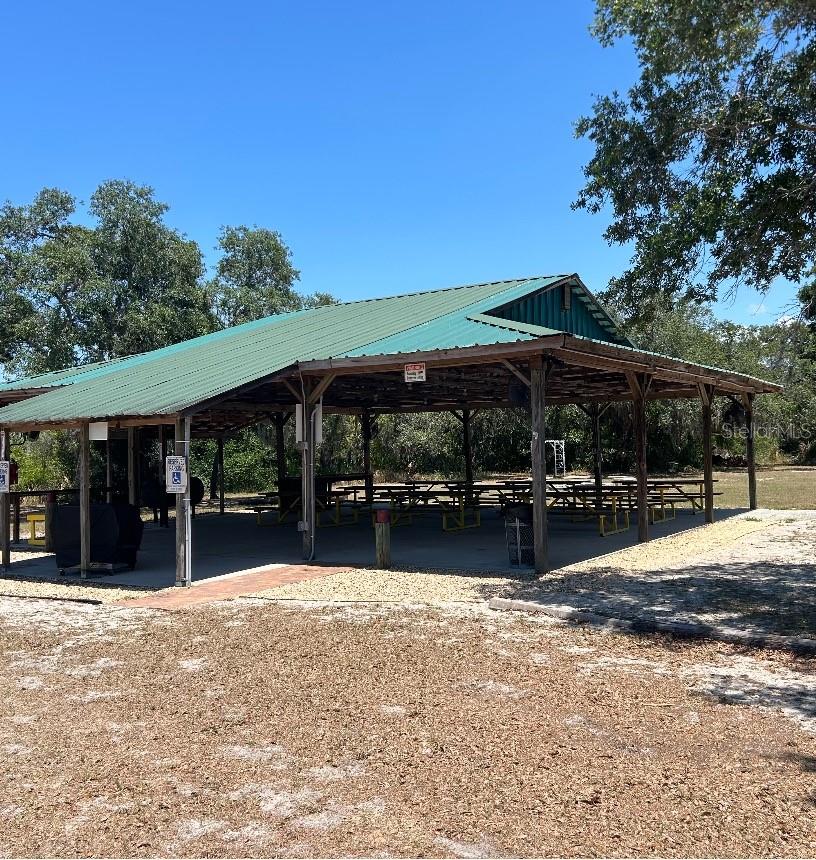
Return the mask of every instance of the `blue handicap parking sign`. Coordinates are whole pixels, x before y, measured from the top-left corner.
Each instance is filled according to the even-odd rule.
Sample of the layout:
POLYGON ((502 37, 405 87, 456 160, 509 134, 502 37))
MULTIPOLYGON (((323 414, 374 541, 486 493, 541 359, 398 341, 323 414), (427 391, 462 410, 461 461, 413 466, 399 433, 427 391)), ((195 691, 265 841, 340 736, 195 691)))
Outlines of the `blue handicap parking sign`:
POLYGON ((182 484, 182 473, 179 471, 172 471, 171 476, 172 484, 179 486, 182 484))

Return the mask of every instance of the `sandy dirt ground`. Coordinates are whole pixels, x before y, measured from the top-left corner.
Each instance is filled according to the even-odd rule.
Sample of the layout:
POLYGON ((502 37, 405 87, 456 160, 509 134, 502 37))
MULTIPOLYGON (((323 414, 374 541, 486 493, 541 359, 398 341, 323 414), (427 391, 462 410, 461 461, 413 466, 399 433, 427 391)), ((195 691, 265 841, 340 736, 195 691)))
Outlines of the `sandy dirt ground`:
POLYGON ((816 852, 816 687, 812 663, 779 654, 608 633, 452 602, 423 607, 365 604, 336 605, 244 599, 174 613, 13 597, 0 598, 0 742, 5 760, 0 782, 0 852, 5 856, 460 856, 813 856, 816 852))
POLYGON ((697 622, 727 629, 810 638, 816 637, 816 511, 766 511, 746 514, 565 568, 535 582, 508 585, 501 595, 589 610, 606 616, 697 622))

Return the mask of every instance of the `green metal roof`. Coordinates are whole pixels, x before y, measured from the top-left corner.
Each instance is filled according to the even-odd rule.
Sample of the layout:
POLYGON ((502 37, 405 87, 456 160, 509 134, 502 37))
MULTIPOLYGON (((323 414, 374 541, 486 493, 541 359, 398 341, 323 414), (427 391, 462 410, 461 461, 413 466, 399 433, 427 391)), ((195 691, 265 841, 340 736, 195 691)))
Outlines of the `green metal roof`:
POLYGON ((100 368, 105 368, 124 360, 122 357, 111 360, 91 363, 79 366, 45 373, 13 381, 0 383, 0 396, 4 392, 26 391, 40 389, 47 389, 72 383, 85 374, 100 368))
POLYGON ((352 356, 364 356, 512 342, 541 336, 513 323, 496 318, 495 326, 481 321, 477 315, 560 283, 570 274, 487 283, 327 306, 277 315, 149 352, 102 364, 12 383, 26 389, 37 379, 40 386, 56 386, 37 396, 0 408, 0 423, 48 423, 127 416, 171 415, 300 362, 352 356))
MULTIPOLYGON (((582 339, 636 351, 576 275, 559 275, 502 281, 332 305, 273 316, 146 353, 21 380, 0 386, 0 393, 43 389, 43 393, 0 408, 0 424, 54 424, 84 420, 173 415, 271 375, 300 362, 427 351, 528 341, 563 332, 582 339), (572 291, 569 307, 559 300, 559 284, 572 291)), ((740 374, 729 374, 747 381, 758 381, 740 374)))

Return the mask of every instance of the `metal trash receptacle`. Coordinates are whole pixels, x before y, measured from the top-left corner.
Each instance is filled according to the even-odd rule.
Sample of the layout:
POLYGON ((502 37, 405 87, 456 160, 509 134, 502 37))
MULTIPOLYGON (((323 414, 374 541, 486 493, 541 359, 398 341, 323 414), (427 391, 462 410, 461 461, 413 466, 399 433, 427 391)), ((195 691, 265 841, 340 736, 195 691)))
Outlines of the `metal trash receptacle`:
POLYGON ((534 566, 533 504, 509 505, 505 512, 505 527, 509 564, 517 566, 534 566))

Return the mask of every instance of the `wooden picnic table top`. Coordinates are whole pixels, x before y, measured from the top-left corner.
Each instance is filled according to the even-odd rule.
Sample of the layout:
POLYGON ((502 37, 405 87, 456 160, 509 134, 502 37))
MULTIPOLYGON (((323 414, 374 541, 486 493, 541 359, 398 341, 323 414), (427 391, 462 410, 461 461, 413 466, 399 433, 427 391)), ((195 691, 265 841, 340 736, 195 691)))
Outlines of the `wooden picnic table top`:
MULTIPOLYGON (((687 476, 669 477, 650 477, 647 478, 647 484, 657 485, 664 484, 670 486, 703 484, 705 480, 704 476, 694 477, 687 476)), ((631 483, 636 483, 636 478, 632 476, 615 476, 608 479, 611 481, 622 484, 631 483)), ((712 482, 716 483, 718 479, 714 478, 712 482)))

